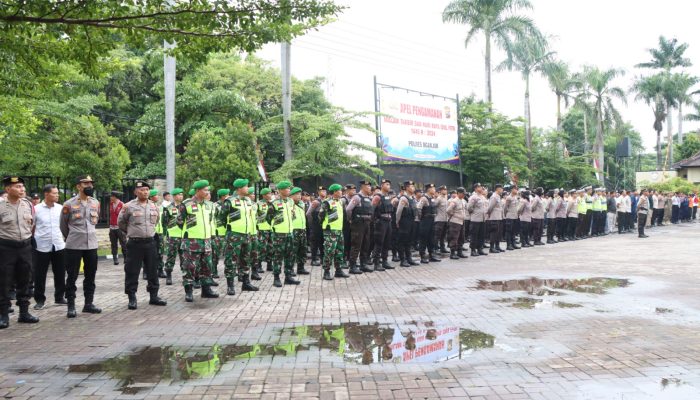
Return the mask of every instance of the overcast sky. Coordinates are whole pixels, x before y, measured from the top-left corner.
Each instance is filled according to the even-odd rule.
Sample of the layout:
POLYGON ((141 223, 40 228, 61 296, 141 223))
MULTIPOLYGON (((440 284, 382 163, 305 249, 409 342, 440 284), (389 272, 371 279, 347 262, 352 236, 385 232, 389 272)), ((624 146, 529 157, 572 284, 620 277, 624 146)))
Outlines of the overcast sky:
MULTIPOLYGON (((372 78, 376 75, 379 82, 447 96, 475 94, 479 98, 484 98, 484 78, 483 41, 480 37, 465 49, 466 26, 442 23, 441 14, 449 0, 347 0, 338 2, 349 7, 335 22, 292 41, 292 72, 297 78, 327 77, 326 91, 334 104, 352 110, 369 111, 374 109, 372 78)), ((634 68, 635 64, 651 59, 646 49, 657 46, 659 34, 691 44, 685 55, 700 67, 700 45, 698 39, 697 19, 700 3, 683 0, 532 0, 534 10, 529 13, 544 34, 554 36, 552 49, 577 72, 584 64, 625 69, 626 75, 615 83, 627 91, 635 77, 652 72, 634 68)), ((513 117, 523 115, 524 84, 519 73, 493 72, 492 77, 494 106, 498 111, 513 117)), ((556 125, 556 100, 544 78, 536 76, 531 80, 531 99, 533 126, 552 127, 556 125)), ((655 144, 655 133, 652 128, 653 114, 648 106, 635 102, 631 94, 628 105, 617 103, 624 119, 631 122, 641 134, 646 148, 651 151, 655 144)), ((269 45, 257 54, 279 66, 280 52, 279 45, 269 45)), ((502 51, 496 50, 492 52, 493 67, 505 58, 502 51)), ((699 126, 685 121, 684 132, 699 126)), ((674 115, 673 128, 677 128, 678 116, 674 115)), ((687 71, 695 75, 697 67, 693 66, 687 71)), ((373 139, 366 137, 362 140, 373 144, 373 139)))

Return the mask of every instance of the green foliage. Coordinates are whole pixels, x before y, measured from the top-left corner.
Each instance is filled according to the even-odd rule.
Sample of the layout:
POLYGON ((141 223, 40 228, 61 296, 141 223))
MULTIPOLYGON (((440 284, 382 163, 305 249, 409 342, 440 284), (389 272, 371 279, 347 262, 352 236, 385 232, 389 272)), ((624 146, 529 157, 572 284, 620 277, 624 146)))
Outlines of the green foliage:
POLYGON ((460 148, 463 170, 469 182, 496 183, 503 183, 505 178, 503 171, 507 170, 513 176, 523 178, 528 176, 527 157, 524 132, 521 119, 511 119, 501 114, 489 111, 487 103, 477 102, 472 97, 460 101, 460 148))
POLYGON ((676 150, 674 153, 676 157, 676 162, 686 159, 691 157, 700 151, 700 140, 696 134, 690 134, 685 137, 683 143, 679 145, 676 143, 676 150))
POLYGON ((566 155, 562 143, 566 137, 565 133, 555 131, 541 132, 533 135, 533 167, 531 182, 531 186, 536 185, 549 189, 558 188, 576 188, 595 182, 595 172, 588 160, 587 155, 566 155))
POLYGON ((642 182, 638 185, 644 188, 653 189, 659 192, 670 193, 677 193, 675 192, 687 193, 696 192, 700 190, 700 186, 694 185, 686 179, 679 177, 675 177, 668 180, 662 182, 656 183, 642 182))

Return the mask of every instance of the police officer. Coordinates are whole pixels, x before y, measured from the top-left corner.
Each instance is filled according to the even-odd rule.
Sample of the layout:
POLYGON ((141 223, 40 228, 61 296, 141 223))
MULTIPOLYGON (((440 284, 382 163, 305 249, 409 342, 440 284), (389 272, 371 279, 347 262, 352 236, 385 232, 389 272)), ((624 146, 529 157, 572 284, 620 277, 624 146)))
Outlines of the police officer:
POLYGON ((318 219, 322 222, 322 226, 324 238, 324 253, 323 260, 324 280, 334 280, 330 273, 331 264, 333 264, 335 271, 334 277, 345 278, 350 277, 342 269, 342 263, 344 256, 343 246, 342 225, 345 218, 342 204, 340 200, 342 195, 342 186, 338 184, 333 184, 328 189, 331 195, 329 199, 323 201, 318 212, 318 219))
POLYGON ((502 185, 498 184, 495 187, 495 192, 490 196, 486 212, 486 217, 488 226, 490 246, 490 250, 489 253, 499 253, 504 251, 500 248, 501 226, 501 222, 503 218, 503 210, 501 194, 503 191, 502 185))
POLYGON ((172 272, 174 268, 176 258, 179 254, 180 264, 182 267, 182 252, 181 248, 182 234, 182 230, 177 223, 178 210, 183 200, 183 188, 176 188, 171 191, 173 202, 163 208, 162 218, 162 222, 166 235, 166 260, 165 264, 166 280, 166 285, 172 285, 172 272))
POLYGON ((518 232, 518 202, 519 204, 518 195, 518 190, 517 186, 511 186, 509 189, 509 195, 505 197, 504 203, 505 229, 505 237, 507 246, 506 250, 515 250, 520 248, 516 243, 515 238, 518 232))
POLYGON ((298 285, 300 282, 292 277, 293 267, 293 245, 292 234, 293 232, 292 223, 295 211, 293 202, 289 197, 292 184, 288 181, 282 181, 277 184, 277 188, 279 192, 280 198, 273 201, 268 209, 267 220, 272 227, 272 245, 274 253, 272 260, 274 277, 273 286, 278 287, 282 286, 280 278, 281 268, 284 267, 285 279, 284 284, 298 285))
POLYGON ((484 223, 486 215, 487 203, 485 198, 483 195, 484 189, 480 183, 475 183, 473 186, 473 193, 470 197, 468 202, 467 209, 470 214, 471 219, 470 226, 470 242, 471 256, 488 255, 483 250, 482 245, 484 241, 485 231, 484 223))
MULTIPOLYGON (((351 240, 350 267, 350 272, 357 275, 358 271, 357 261, 359 256, 359 270, 362 272, 374 272, 373 268, 368 266, 370 253, 370 227, 372 222, 373 210, 371 197, 371 182, 364 180, 359 182, 360 192, 352 197, 347 207, 347 221, 350 225, 351 240)), ((385 269, 380 266, 380 271, 385 269)))
POLYGON ((434 200, 436 209, 435 226, 435 240, 436 249, 442 254, 447 254, 451 253, 446 249, 445 237, 446 238, 448 228, 446 209, 447 211, 447 204, 448 196, 447 187, 443 185, 438 188, 438 194, 434 200))
POLYGON ((398 231, 398 251, 401 262, 400 266, 405 267, 416 266, 420 263, 413 261, 411 253, 411 247, 413 242, 415 226, 416 206, 416 202, 414 197, 415 187, 413 181, 407 181, 403 183, 404 192, 399 198, 396 214, 396 218, 398 231))
POLYGON ((147 290, 150 295, 149 305, 165 306, 168 302, 158 297, 159 285, 157 266, 158 253, 157 248, 159 244, 155 237, 157 233, 156 229, 160 221, 160 213, 158 205, 148 198, 153 198, 153 192, 149 193, 150 185, 143 181, 137 181, 135 191, 136 198, 124 205, 118 217, 118 226, 127 235, 127 253, 125 263, 125 292, 128 296, 128 310, 137 310, 137 299, 136 294, 138 287, 138 277, 142 264, 148 278, 147 290))
POLYGON ((96 225, 99 221, 100 209, 100 202, 91 196, 94 194, 93 179, 88 175, 76 177, 76 188, 79 194, 64 203, 60 224, 61 231, 66 239, 66 265, 67 269, 66 298, 68 302, 67 318, 76 318, 75 300, 77 288, 76 283, 79 274, 81 259, 84 266, 83 290, 85 299, 85 304, 81 312, 99 314, 102 310, 93 304, 95 289, 95 279, 97 268, 97 254, 98 242, 96 232, 96 225))
POLYGON ((8 328, 9 324, 9 311, 11 303, 10 290, 12 285, 16 285, 17 295, 17 304, 20 310, 18 322, 23 323, 36 323, 40 320, 29 313, 29 305, 32 270, 32 249, 31 240, 35 224, 35 214, 33 204, 27 199, 23 179, 15 176, 3 177, 2 183, 7 196, 6 201, 0 202, 0 329, 8 328))
POLYGON ((434 184, 430 183, 424 186, 424 195, 417 203, 416 208, 419 221, 418 233, 419 239, 419 244, 418 248, 421 259, 421 263, 426 264, 430 262, 439 262, 442 260, 433 253, 436 251, 435 240, 435 219, 437 212, 435 200, 436 189, 434 184))
MULTIPOLYGON (((344 248, 344 252, 345 260, 350 264, 351 254, 351 239, 351 221, 348 221, 348 219, 343 219, 343 228, 344 248)), ((345 215, 349 215, 350 213, 346 211, 351 199, 356 195, 356 185, 352 184, 346 184, 345 187, 344 193, 340 200, 343 207, 345 211, 345 215)))
POLYGON ((535 195, 532 199, 531 204, 531 213, 532 219, 531 224, 532 234, 534 245, 538 246, 545 245, 542 241, 542 237, 544 222, 545 205, 541 197, 543 194, 543 188, 539 187, 535 189, 535 195))
POLYGON ((462 247, 465 241, 465 233, 464 224, 467 223, 466 219, 466 205, 464 199, 466 190, 460 186, 455 192, 455 196, 449 199, 446 212, 448 217, 448 233, 447 237, 450 249, 450 259, 456 260, 462 258, 467 258, 467 256, 463 254, 463 249, 462 247))
POLYGON ((258 287, 251 284, 250 273, 252 266, 252 247, 254 243, 253 236, 255 232, 256 218, 255 209, 252 202, 248 197, 248 187, 249 181, 245 179, 236 179, 233 184, 237 195, 226 198, 221 207, 218 219, 218 226, 225 228, 225 243, 221 245, 226 248, 225 257, 225 274, 227 282, 227 295, 235 295, 234 279, 238 275, 242 283, 242 291, 258 291, 258 287))
POLYGON ((218 298, 219 294, 211 289, 213 281, 210 270, 212 253, 211 237, 215 226, 214 217, 214 204, 207 200, 210 192, 208 180, 199 180, 194 183, 193 188, 194 195, 190 201, 184 202, 180 205, 178 215, 178 224, 183 231, 183 235, 181 247, 183 251, 183 284, 185 291, 185 302, 193 302, 193 283, 198 279, 202 287, 201 298, 218 298))
POLYGON ((374 269, 380 271, 383 269, 394 269, 394 267, 388 263, 388 254, 392 241, 392 226, 391 222, 394 209, 392 202, 393 198, 390 193, 391 185, 391 181, 387 179, 382 179, 381 183, 380 192, 375 194, 372 199, 372 205, 374 209, 374 225, 373 234, 374 248, 373 253, 374 269))

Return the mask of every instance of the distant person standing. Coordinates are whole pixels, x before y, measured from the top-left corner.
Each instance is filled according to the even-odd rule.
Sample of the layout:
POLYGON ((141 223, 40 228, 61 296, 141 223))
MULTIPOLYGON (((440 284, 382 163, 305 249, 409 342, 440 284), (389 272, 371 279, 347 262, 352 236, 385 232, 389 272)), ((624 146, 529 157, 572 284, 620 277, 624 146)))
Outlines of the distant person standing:
POLYGON ((672 207, 671 222, 672 224, 676 224, 679 222, 680 210, 681 199, 679 195, 679 192, 677 192, 672 196, 671 201, 672 207))
POLYGON ((649 210, 649 204, 647 196, 648 196, 648 192, 646 189, 642 191, 642 195, 640 196, 637 204, 638 226, 638 238, 645 238, 649 237, 645 234, 645 228, 648 210, 649 210))
POLYGON ((118 216, 124 204, 120 199, 123 194, 117 191, 112 191, 110 195, 109 212, 109 236, 114 265, 119 265, 118 254, 118 247, 121 246, 122 254, 126 257, 126 238, 124 232, 119 229, 117 222, 118 216))
POLYGON ((45 292, 47 273, 50 262, 52 270, 54 283, 54 298, 55 304, 67 304, 65 297, 65 287, 66 273, 64 261, 65 243, 60 227, 62 205, 58 203, 59 193, 56 186, 50 184, 43 187, 44 201, 35 207, 36 219, 36 226, 34 235, 36 246, 34 253, 34 298, 36 303, 34 309, 43 309, 46 300, 45 292))
POLYGON ((31 202, 34 207, 38 206, 41 202, 41 199, 38 193, 32 193, 31 198, 31 202))

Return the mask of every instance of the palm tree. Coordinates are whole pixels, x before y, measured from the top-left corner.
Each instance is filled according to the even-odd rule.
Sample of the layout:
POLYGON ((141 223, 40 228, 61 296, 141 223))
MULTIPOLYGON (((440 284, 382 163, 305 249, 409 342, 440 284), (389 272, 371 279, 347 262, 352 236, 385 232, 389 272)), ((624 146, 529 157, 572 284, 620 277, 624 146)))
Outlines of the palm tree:
POLYGON ((682 121, 683 123, 683 105, 692 105, 692 100, 691 95, 697 92, 690 92, 691 88, 696 85, 699 81, 698 77, 692 76, 686 73, 678 73, 680 74, 675 74, 671 77, 674 88, 675 95, 677 96, 678 116, 678 140, 679 144, 683 143, 684 135, 682 121))
POLYGON ((530 110, 530 77, 533 72, 543 72, 544 64, 549 61, 553 53, 548 51, 546 41, 542 39, 529 37, 518 40, 513 43, 507 59, 497 66, 496 71, 508 70, 512 71, 516 70, 520 72, 525 83, 524 107, 525 129, 525 135, 528 154, 528 167, 532 170, 532 153, 531 149, 532 143, 531 115, 530 110))
POLYGON ((688 114, 685 115, 685 120, 692 121, 700 121, 700 102, 695 102, 697 103, 691 103, 694 109, 692 113, 688 114))
POLYGON ((568 107, 570 95, 572 90, 575 86, 575 84, 570 73, 568 64, 560 60, 547 61, 543 66, 543 71, 548 80, 551 90, 555 93, 557 100, 556 122, 557 130, 561 131, 562 127, 561 104, 562 98, 564 101, 566 106, 568 107))
POLYGON ((617 99, 626 104, 626 99, 624 90, 616 86, 612 86, 612 80, 625 74, 623 70, 611 68, 612 69, 602 70, 597 67, 584 67, 583 77, 587 86, 587 90, 594 103, 594 113, 596 121, 596 136, 593 149, 597 156, 598 165, 597 170, 600 182, 604 184, 604 178, 603 174, 604 170, 604 124, 609 128, 612 124, 621 124, 621 116, 613 104, 613 100, 617 99))
POLYGON ((667 89, 667 75, 663 72, 649 77, 638 78, 630 90, 637 93, 635 100, 644 102, 651 107, 654 114, 654 120, 653 127, 657 134, 656 148, 657 154, 657 170, 661 170, 661 132, 663 129, 663 122, 667 115, 666 110, 666 103, 664 99, 664 93, 667 89))
POLYGON ((516 14, 519 10, 533 8, 529 0, 453 0, 443 11, 443 22, 457 23, 470 26, 465 41, 465 48, 478 33, 482 33, 485 40, 485 100, 489 105, 491 111, 492 98, 491 81, 491 49, 492 39, 502 49, 510 55, 513 44, 513 39, 521 39, 527 36, 542 37, 531 18, 516 14))

